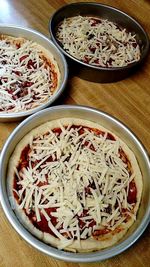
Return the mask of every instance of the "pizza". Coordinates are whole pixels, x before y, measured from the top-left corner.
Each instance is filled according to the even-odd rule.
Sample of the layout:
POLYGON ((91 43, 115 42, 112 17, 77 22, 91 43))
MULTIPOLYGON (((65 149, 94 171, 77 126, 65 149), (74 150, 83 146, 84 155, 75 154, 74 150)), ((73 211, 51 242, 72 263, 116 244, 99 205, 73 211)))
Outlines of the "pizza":
POLYGON ((7 113, 14 112, 27 111, 35 108, 47 102, 54 95, 57 90, 59 86, 60 80, 60 72, 56 61, 50 51, 46 50, 46 49, 35 42, 19 37, 15 37, 4 35, 0 35, 0 113, 4 112, 7 113))
POLYGON ((128 146, 117 136, 100 125, 91 121, 75 118, 64 118, 56 120, 52 120, 41 125, 29 132, 17 145, 9 160, 7 179, 7 189, 10 202, 13 209, 21 223, 35 236, 41 240, 59 249, 75 252, 87 252, 99 250, 113 245, 124 236, 131 225, 135 222, 141 198, 143 182, 142 181, 142 175, 138 163, 134 154, 128 146))
POLYGON ((56 34, 56 38, 62 48, 69 54, 79 60, 83 62, 94 66, 107 68, 110 67, 121 67, 126 66, 132 63, 139 61, 141 56, 140 47, 136 39, 136 35, 131 33, 125 28, 123 28, 108 20, 100 18, 87 16, 72 16, 74 17, 69 17, 60 22, 57 28, 56 34))

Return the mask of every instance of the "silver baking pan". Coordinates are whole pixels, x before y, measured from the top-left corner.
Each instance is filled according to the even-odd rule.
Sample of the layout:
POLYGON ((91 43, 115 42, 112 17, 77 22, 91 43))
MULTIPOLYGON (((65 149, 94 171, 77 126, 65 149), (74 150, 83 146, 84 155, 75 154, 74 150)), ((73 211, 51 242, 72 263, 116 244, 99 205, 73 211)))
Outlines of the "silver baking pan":
POLYGON ((122 123, 113 117, 105 113, 98 110, 87 107, 81 106, 62 105, 48 108, 30 116, 22 122, 20 124, 12 133, 9 137, 4 146, 1 153, 0 164, 0 187, 1 205, 8 220, 13 227, 20 235, 26 241, 35 248, 48 255, 61 260, 75 262, 95 262, 105 260, 122 252, 131 246, 142 234, 146 228, 150 220, 150 163, 148 155, 144 147, 134 134, 122 123), (61 251, 39 240, 26 230, 16 217, 9 202, 6 189, 7 169, 9 159, 15 147, 22 138, 25 135, 34 128, 47 121, 48 121, 66 117, 73 117, 87 119, 98 123, 112 131, 120 137, 132 150, 135 154, 139 164, 142 173, 144 186, 143 189, 142 199, 137 218, 135 222, 124 237, 115 245, 109 248, 97 252, 85 253, 74 253, 61 251))
POLYGON ((50 40, 45 36, 39 32, 36 31, 32 29, 21 27, 22 26, 8 25, 0 24, 0 34, 3 34, 18 37, 23 37, 25 38, 36 42, 52 53, 54 57, 58 64, 59 69, 61 74, 61 80, 60 85, 58 89, 54 94, 48 101, 33 109, 27 111, 15 112, 3 113, 5 112, 0 112, 0 122, 13 121, 21 120, 22 119, 32 114, 45 108, 46 108, 54 103, 62 93, 66 85, 68 77, 68 68, 65 57, 63 55, 53 42, 50 40))
POLYGON ((60 50, 66 57, 70 67, 73 73, 84 79, 95 82, 100 82, 104 83, 113 82, 124 79, 138 69, 138 68, 145 60, 149 50, 149 38, 147 34, 141 25, 133 18, 124 12, 111 6, 105 5, 100 3, 84 2, 80 2, 78 3, 74 3, 65 5, 59 9, 54 13, 50 19, 49 24, 49 29, 50 35, 53 41, 57 46, 60 50), (56 33, 58 25, 64 18, 70 17, 77 16, 77 15, 98 17, 103 19, 107 19, 115 23, 119 26, 126 29, 133 34, 136 34, 136 39, 140 45, 141 51, 141 57, 139 61, 128 65, 124 67, 112 67, 107 68, 90 65, 79 60, 75 58, 66 52, 56 38, 56 33))

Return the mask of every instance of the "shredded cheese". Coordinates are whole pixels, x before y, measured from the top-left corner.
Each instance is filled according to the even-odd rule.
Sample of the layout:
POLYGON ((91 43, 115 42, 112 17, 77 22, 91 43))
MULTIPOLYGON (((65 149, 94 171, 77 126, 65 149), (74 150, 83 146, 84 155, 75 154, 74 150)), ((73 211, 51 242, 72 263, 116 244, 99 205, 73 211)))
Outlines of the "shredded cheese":
POLYGON ((5 38, 1 35, 0 42, 0 112, 16 112, 28 110, 32 109, 36 107, 49 100, 53 96, 54 92, 57 87, 57 75, 55 67, 53 63, 50 59, 47 60, 42 53, 41 48, 35 43, 29 40, 25 40, 21 43, 19 45, 14 43, 11 39, 5 38))
POLYGON ((59 25, 57 30, 56 37, 66 52, 67 52, 74 57, 86 63, 97 66, 106 67, 119 67, 126 66, 139 60, 141 55, 139 44, 137 43, 136 36, 132 34, 125 29, 123 29, 112 22, 107 20, 92 17, 82 16, 76 16, 74 17, 65 18, 59 25))

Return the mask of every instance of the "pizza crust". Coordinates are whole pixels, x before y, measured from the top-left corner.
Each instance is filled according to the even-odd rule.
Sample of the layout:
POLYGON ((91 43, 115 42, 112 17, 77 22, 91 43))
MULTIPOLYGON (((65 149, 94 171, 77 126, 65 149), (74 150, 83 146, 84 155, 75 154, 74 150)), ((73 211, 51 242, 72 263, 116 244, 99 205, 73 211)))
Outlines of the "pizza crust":
MULTIPOLYGON (((59 127, 61 122, 64 125, 72 124, 79 125, 83 125, 91 128, 95 128, 105 132, 111 133, 115 138, 115 139, 120 141, 120 145, 127 156, 131 164, 133 171, 134 169, 135 176, 134 180, 136 185, 137 191, 137 201, 134 208, 134 215, 136 215, 139 207, 142 193, 142 189, 143 185, 141 172, 134 154, 131 150, 120 138, 110 131, 96 123, 89 121, 81 119, 71 118, 63 118, 61 119, 47 122, 37 127, 27 134, 22 139, 17 145, 9 161, 7 177, 7 190, 9 198, 13 198, 13 192, 14 166, 17 166, 20 158, 21 153, 24 147, 29 144, 33 137, 39 136, 39 132, 42 135, 50 130, 59 127)), ((123 237, 134 222, 134 218, 130 218, 126 223, 122 223, 120 226, 110 233, 105 234, 98 237, 97 238, 91 237, 85 240, 80 240, 82 241, 75 240, 69 245, 65 249, 66 251, 81 252, 87 252, 99 250, 113 245, 117 242, 123 237)), ((15 207, 14 211, 21 222, 30 232, 38 238, 51 245, 55 247, 61 248, 61 241, 53 236, 47 233, 43 233, 36 228, 32 225, 29 219, 22 210, 20 210, 17 202, 15 199, 15 207)))

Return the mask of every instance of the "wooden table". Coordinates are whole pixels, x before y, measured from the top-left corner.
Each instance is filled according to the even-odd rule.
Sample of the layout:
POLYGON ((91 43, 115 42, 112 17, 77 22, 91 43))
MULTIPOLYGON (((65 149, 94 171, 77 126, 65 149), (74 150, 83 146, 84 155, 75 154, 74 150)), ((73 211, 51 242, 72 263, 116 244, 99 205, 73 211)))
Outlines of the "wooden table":
MULTIPOLYGON (((72 75, 69 79, 66 91, 64 97, 56 104, 81 104, 97 108, 114 116, 122 121, 138 136, 150 153, 150 69, 150 57, 148 57, 145 63, 135 74, 124 80, 116 83, 104 84, 89 82, 72 75)), ((59 267, 89 266, 96 267, 100 266, 103 267, 141 267, 146 267, 150 266, 150 225, 146 230, 139 240, 129 249, 120 255, 100 263, 86 264, 82 264, 68 263, 56 260, 41 253, 28 245, 13 229, 5 217, 1 207, 0 208, 0 267, 25 267, 29 266, 40 267, 44 266, 59 267)), ((0 0, 0 23, 13 24, 30 27, 39 31, 48 36, 49 36, 48 27, 49 18, 56 9, 65 4, 74 1, 54 0, 42 0, 38 1, 34 0, 0 0)), ((111 5, 121 9, 139 21, 150 35, 150 4, 148 0, 128 0, 124 1, 116 0, 101 0, 102 3, 111 5)), ((0 123, 0 148, 2 147, 6 139, 19 123, 0 123)))

